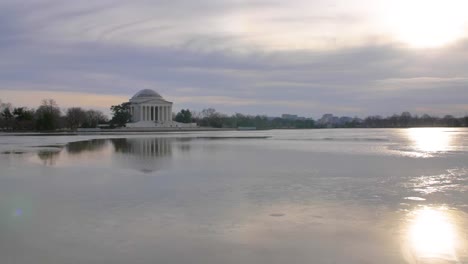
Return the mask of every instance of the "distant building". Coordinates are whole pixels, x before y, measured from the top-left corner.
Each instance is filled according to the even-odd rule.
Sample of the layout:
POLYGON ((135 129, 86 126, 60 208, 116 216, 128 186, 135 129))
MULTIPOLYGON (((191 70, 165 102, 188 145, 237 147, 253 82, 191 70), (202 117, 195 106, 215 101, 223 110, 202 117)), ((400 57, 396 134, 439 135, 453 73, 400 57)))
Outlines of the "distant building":
POLYGON ((158 93, 150 89, 144 89, 135 94, 129 101, 130 105, 131 122, 126 125, 127 127, 134 128, 150 128, 165 127, 163 128, 172 127, 194 127, 197 125, 193 123, 188 124, 176 122, 172 120, 172 109, 173 103, 166 100, 158 93))
POLYGON ((342 117, 335 116, 332 114, 324 114, 317 122, 318 125, 324 127, 340 127, 357 120, 353 118, 344 116, 342 117))
POLYGON ((351 117, 344 116, 339 118, 339 123, 340 125, 344 125, 344 124, 352 122, 354 119, 351 117))
POLYGON ((286 114, 282 114, 281 118, 283 119, 292 120, 296 120, 298 119, 298 115, 286 114))
POLYGON ((172 120, 172 102, 167 101, 160 95, 154 91, 149 89, 144 89, 135 94, 129 101, 130 103, 130 112, 132 116, 132 122, 137 122, 148 121, 160 123, 164 123, 172 120))
POLYGON ((331 127, 337 122, 338 118, 339 117, 336 117, 332 114, 324 114, 317 122, 318 125, 326 127, 331 127))

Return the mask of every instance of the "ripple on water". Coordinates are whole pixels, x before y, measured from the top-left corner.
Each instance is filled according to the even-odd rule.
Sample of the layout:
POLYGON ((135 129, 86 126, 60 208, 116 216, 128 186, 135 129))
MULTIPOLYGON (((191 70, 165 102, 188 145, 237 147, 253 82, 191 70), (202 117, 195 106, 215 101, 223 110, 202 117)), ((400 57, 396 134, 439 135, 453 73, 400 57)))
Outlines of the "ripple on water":
POLYGON ((446 173, 436 175, 424 176, 417 177, 410 180, 412 189, 417 192, 423 194, 430 194, 438 192, 442 192, 455 191, 463 192, 468 190, 467 181, 468 183, 468 173, 467 169, 463 168, 448 169, 446 173))

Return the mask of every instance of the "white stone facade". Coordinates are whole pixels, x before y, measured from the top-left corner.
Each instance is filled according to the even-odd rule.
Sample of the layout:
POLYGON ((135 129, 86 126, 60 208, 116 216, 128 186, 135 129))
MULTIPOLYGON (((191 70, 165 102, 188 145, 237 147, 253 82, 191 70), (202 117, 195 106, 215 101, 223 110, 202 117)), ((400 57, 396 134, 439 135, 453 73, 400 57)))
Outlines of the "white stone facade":
POLYGON ((196 127, 196 124, 184 124, 176 122, 172 120, 172 107, 173 103, 165 100, 161 95, 154 91, 149 89, 144 89, 135 94, 129 101, 130 105, 131 123, 125 125, 130 128, 155 128, 162 127, 160 128, 177 127, 196 127))

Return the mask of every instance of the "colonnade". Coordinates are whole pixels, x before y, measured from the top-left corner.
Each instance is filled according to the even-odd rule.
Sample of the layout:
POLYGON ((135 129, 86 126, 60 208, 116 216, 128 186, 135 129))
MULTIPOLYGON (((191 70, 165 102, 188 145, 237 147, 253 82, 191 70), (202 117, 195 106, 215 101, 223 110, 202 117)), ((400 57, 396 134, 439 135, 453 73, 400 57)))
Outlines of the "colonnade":
POLYGON ((140 116, 139 120, 142 121, 157 121, 161 122, 170 121, 172 120, 172 111, 171 106, 163 106, 145 105, 141 105, 139 111, 140 116))

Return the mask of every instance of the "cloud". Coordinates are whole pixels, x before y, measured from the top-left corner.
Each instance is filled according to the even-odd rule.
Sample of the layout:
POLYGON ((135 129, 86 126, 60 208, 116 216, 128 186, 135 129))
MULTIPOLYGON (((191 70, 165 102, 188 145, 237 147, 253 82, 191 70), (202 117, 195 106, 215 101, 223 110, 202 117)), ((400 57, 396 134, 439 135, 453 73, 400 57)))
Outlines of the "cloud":
POLYGON ((413 49, 394 41, 390 35, 385 35, 385 28, 371 23, 377 11, 371 12, 375 4, 365 1, 359 4, 318 1, 298 1, 295 6, 282 1, 201 0, 196 2, 184 1, 140 1, 102 0, 91 3, 36 0, 27 5, 21 5, 14 1, 1 1, 0 9, 0 98, 18 105, 26 101, 19 97, 23 91, 57 93, 57 97, 78 93, 84 95, 73 102, 62 97, 64 104, 77 103, 108 109, 110 102, 103 98, 127 99, 139 90, 146 88, 154 89, 176 103, 176 107, 198 110, 208 107, 230 113, 238 112, 274 115, 293 113, 316 117, 326 112, 349 115, 390 114, 407 110, 417 112, 430 109, 432 105, 442 114, 466 115, 465 105, 468 100, 468 41, 463 39, 442 47, 429 49, 413 49), (100 99, 90 100, 89 95, 100 99))
MULTIPOLYGON (((59 41, 68 43, 85 42, 98 42, 165 47, 180 47, 202 51, 225 50, 249 51, 253 48, 259 50, 285 50, 318 47, 323 48, 347 46, 351 43, 361 42, 355 35, 364 36, 363 29, 370 30, 372 24, 367 10, 357 8, 353 5, 343 4, 336 6, 320 1, 309 1, 299 0, 292 4, 274 0, 267 1, 263 0, 246 1, 232 0, 166 1, 142 1, 105 0, 86 2, 75 2, 71 3, 55 0, 34 1, 30 6, 20 5, 8 0, 2 5, 12 13, 16 13, 23 18, 15 23, 26 29, 26 33, 36 39, 59 41)), ((360 0, 365 4, 373 3, 368 0, 360 0)), ((372 29, 373 35, 379 32, 372 29)))

